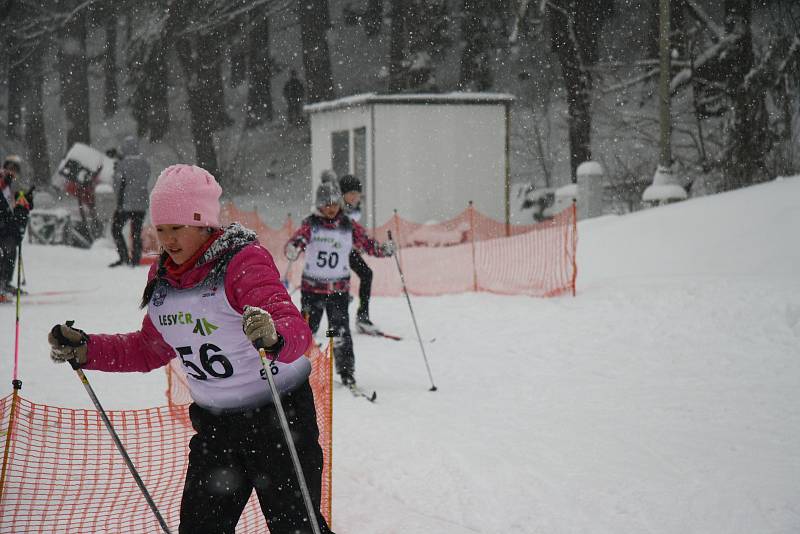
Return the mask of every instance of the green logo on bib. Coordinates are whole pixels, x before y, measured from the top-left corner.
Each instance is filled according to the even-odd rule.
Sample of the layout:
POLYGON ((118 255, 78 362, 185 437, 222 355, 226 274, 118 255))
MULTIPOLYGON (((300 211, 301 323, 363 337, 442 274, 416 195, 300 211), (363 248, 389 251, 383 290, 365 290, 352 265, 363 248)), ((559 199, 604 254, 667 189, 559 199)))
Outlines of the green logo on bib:
POLYGON ((220 327, 214 325, 204 318, 197 320, 194 328, 192 333, 198 333, 203 336, 210 335, 214 331, 220 327))

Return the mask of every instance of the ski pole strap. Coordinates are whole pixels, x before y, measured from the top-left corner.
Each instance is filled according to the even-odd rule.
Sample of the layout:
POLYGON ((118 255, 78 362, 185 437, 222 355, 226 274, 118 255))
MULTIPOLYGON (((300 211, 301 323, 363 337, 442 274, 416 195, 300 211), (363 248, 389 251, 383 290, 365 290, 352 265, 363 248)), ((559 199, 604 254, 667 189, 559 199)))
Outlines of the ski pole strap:
POLYGON ((259 350, 263 349, 270 357, 271 364, 274 364, 278 357, 280 352, 283 348, 285 344, 285 341, 283 337, 280 333, 276 333, 277 335, 277 342, 268 348, 264 347, 263 340, 258 338, 253 344, 259 350))

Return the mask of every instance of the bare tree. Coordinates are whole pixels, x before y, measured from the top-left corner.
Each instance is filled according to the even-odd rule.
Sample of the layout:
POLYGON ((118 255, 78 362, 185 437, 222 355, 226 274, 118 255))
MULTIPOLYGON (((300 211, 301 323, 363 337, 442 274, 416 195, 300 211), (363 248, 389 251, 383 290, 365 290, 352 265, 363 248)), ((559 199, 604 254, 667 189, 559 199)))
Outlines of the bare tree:
POLYGON ((364 28, 366 35, 372 37, 379 34, 383 23, 383 0, 368 0, 367 7, 364 14, 363 19, 364 28))
POLYGON ((407 0, 391 0, 391 23, 390 40, 389 63, 389 92, 393 93, 400 92, 405 88, 404 62, 405 58, 405 54, 404 50, 408 42, 408 38, 406 28, 406 4, 407 0))
POLYGON ((104 95, 103 110, 106 117, 114 116, 118 108, 118 99, 119 95, 117 79, 118 70, 117 63, 117 42, 118 38, 117 33, 118 15, 114 4, 104 4, 102 8, 98 9, 96 16, 100 17, 105 31, 105 38, 106 44, 103 56, 104 90, 104 95))
POLYGON ((13 139, 19 137, 19 129, 22 124, 22 106, 28 77, 22 55, 22 48, 13 42, 14 38, 12 35, 4 35, 8 52, 8 68, 7 85, 8 89, 7 98, 7 111, 6 134, 8 137, 13 139))
POLYGON ((613 0, 603 0, 599 2, 591 0, 547 0, 546 7, 550 29, 552 48, 559 58, 567 96, 570 150, 570 158, 572 181, 576 182, 576 171, 581 162, 591 160, 591 122, 590 93, 592 86, 592 76, 589 68, 597 62, 597 45, 602 25, 613 13, 613 0))
POLYGON ((271 89, 272 75, 272 61, 270 53, 269 20, 267 16, 257 17, 257 22, 250 28, 248 38, 247 56, 249 80, 249 88, 248 93, 246 126, 251 127, 273 119, 273 105, 271 89))
POLYGON ((32 50, 28 57, 27 69, 30 82, 25 121, 25 139, 28 149, 28 159, 31 165, 33 184, 41 186, 49 182, 50 176, 50 163, 47 138, 44 121, 44 103, 43 96, 44 90, 43 57, 48 44, 46 39, 42 39, 32 50))
POLYGON ((330 26, 328 0, 298 0, 297 9, 300 22, 304 69, 307 86, 307 98, 310 103, 334 99, 334 88, 327 37, 327 32, 330 26))
POLYGON ((62 27, 60 38, 61 46, 60 51, 59 70, 61 85, 61 100, 67 120, 66 135, 66 146, 69 147, 78 142, 90 144, 90 107, 88 77, 88 60, 86 48, 87 28, 87 15, 85 9, 78 9, 71 12, 65 13, 66 19, 62 27))

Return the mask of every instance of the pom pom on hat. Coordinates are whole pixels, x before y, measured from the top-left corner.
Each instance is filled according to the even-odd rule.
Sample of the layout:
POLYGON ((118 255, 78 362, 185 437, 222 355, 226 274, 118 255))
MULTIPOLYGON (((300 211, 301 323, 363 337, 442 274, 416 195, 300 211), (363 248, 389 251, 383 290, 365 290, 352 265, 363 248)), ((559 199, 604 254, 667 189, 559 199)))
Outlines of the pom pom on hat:
POLYGON ((153 226, 167 224, 206 227, 219 227, 220 204, 219 200, 222 190, 213 175, 204 169, 193 165, 179 164, 164 168, 150 194, 150 213, 153 226))

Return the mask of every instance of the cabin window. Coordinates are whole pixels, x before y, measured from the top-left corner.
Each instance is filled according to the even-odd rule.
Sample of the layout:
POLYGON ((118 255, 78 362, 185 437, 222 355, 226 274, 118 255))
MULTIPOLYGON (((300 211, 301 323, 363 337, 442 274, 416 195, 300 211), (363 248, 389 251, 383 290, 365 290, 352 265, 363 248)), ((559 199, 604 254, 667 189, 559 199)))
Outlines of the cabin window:
POLYGON ((349 173, 349 155, 350 151, 349 130, 343 130, 341 131, 336 131, 331 134, 332 150, 332 169, 336 174, 339 177, 349 173))

